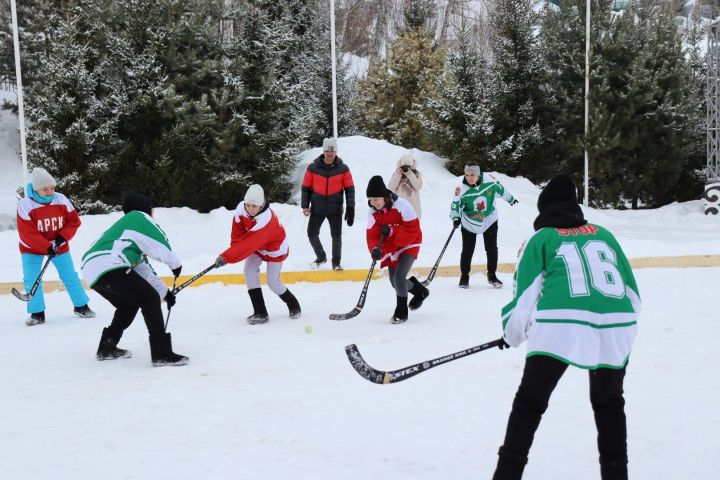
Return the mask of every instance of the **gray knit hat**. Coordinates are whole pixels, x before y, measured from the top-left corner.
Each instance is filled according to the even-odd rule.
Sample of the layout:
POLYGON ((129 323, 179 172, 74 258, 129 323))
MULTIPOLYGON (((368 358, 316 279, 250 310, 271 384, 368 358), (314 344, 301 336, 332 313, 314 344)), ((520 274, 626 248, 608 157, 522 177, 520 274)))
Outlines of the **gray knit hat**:
POLYGON ((42 188, 50 186, 55 186, 56 182, 52 175, 44 169, 40 167, 34 168, 29 177, 29 180, 32 185, 33 190, 37 191, 42 188))
POLYGON ((476 164, 469 164, 464 166, 464 173, 467 174, 473 174, 477 176, 480 176, 481 172, 480 167, 476 164))
POLYGON ((333 151, 337 152, 337 140, 334 138, 325 138, 323 141, 323 147, 322 145, 323 152, 328 151, 333 151))

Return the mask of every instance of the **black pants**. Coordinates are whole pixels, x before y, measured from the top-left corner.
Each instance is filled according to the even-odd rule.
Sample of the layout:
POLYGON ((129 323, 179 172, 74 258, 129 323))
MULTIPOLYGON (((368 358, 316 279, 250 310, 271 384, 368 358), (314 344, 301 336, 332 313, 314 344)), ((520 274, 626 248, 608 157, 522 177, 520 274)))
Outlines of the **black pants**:
MULTIPOLYGON (((547 408, 550 396, 568 365, 554 358, 542 355, 538 355, 527 358, 521 383, 515 397, 508 423, 503 447, 506 452, 523 457, 527 456, 542 416, 547 408)), ((598 435, 597 440, 601 463, 605 460, 627 461, 626 428, 626 419, 624 409, 623 386, 625 368, 621 369, 600 368, 589 372, 590 396, 598 435)))
MULTIPOLYGON (((498 230, 498 221, 497 221, 483 233, 484 244, 487 257, 487 269, 488 275, 493 275, 496 273, 498 260, 497 236, 498 230)), ((476 244, 477 234, 473 233, 461 228, 462 238, 462 248, 460 264, 461 268, 461 274, 469 275, 471 267, 471 263, 476 244)))
POLYGON ((341 238, 342 230, 342 215, 338 215, 326 216, 311 214, 308 225, 307 232, 310 242, 317 259, 327 259, 326 254, 320 241, 319 236, 320 228, 326 218, 329 223, 332 241, 332 257, 331 259, 333 267, 339 265, 341 260, 341 252, 342 242, 341 238))
POLYGON ((138 311, 141 310, 149 333, 152 336, 165 334, 164 321, 161 306, 161 300, 157 291, 143 278, 133 270, 117 269, 102 275, 92 288, 112 304, 116 309, 111 323, 108 329, 114 334, 120 337, 125 329, 131 325, 138 311))

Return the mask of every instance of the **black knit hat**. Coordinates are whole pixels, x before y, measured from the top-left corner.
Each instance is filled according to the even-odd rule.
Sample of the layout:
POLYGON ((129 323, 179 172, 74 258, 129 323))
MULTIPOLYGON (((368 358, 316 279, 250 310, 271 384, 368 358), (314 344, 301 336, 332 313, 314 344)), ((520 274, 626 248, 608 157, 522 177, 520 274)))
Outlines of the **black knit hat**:
POLYGON ((377 175, 371 178, 367 186, 366 195, 368 198, 373 197, 384 197, 388 196, 388 191, 381 176, 377 175))
POLYGON ((549 205, 556 202, 573 202, 577 205, 577 191, 576 186, 569 175, 565 174, 560 174, 551 179, 539 195, 537 203, 538 211, 541 212, 549 205))
POLYGON ((149 215, 151 214, 153 207, 153 203, 150 197, 133 191, 128 191, 123 193, 122 202, 122 209, 125 214, 135 210, 143 212, 149 215))

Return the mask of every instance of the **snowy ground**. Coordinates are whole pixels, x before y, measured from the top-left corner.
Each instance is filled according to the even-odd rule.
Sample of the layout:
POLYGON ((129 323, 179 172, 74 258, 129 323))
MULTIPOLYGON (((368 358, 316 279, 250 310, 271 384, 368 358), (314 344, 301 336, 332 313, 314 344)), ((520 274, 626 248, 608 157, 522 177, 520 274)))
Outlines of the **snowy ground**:
MULTIPOLYGON (((176 351, 191 357, 190 365, 180 368, 151 368, 145 327, 138 317, 120 345, 133 351, 134 358, 100 363, 93 359, 100 333, 112 314, 110 306, 91 293, 98 319, 75 319, 64 291, 49 294, 48 324, 28 329, 21 321, 24 306, 11 296, 0 296, 0 307, 7 321, 0 323, 0 375, 2 412, 0 462, 3 479, 74 480, 102 478, 251 479, 463 479, 490 478, 523 363, 524 348, 507 351, 491 350, 445 365, 396 385, 373 385, 356 374, 347 361, 342 347, 356 342, 368 362, 378 369, 395 369, 498 338, 500 308, 511 297, 511 289, 492 290, 476 275, 469 290, 457 289, 455 278, 437 278, 427 303, 402 326, 388 323, 395 299, 385 280, 373 282, 363 314, 344 323, 327 320, 327 313, 350 310, 359 292, 360 283, 300 284, 292 286, 305 308, 301 320, 289 320, 284 306, 274 295, 268 298, 271 323, 252 327, 243 320, 251 308, 243 286, 210 285, 183 291, 170 320, 176 351), (324 301, 331 291, 335 300, 324 301), (314 333, 303 332, 311 324, 314 333)), ((712 314, 719 268, 697 269, 644 269, 636 271, 644 302, 639 333, 626 380, 631 479, 717 479, 720 420, 715 412, 720 379, 713 369, 720 360, 715 344, 720 326, 712 314)), ((525 479, 599 479, 594 427, 585 372, 571 367, 561 381, 537 435, 525 479)))

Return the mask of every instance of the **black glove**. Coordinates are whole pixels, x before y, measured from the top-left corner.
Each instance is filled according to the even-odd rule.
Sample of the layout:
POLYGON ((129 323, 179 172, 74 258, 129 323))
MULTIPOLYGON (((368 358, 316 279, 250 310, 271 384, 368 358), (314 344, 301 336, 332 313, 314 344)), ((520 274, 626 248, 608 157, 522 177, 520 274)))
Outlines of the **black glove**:
POLYGON ((380 233, 386 237, 390 236, 392 231, 392 230, 389 225, 381 225, 380 228, 380 233))
POLYGON ((354 207, 348 207, 345 214, 344 219, 349 227, 351 227, 354 223, 354 215, 355 215, 354 211, 354 207))
POLYGON ((458 228, 461 224, 461 220, 458 218, 453 220, 453 224, 454 228, 458 228))
POLYGON ((499 349, 502 350, 508 348, 510 348, 510 346, 502 337, 501 342, 498 346, 499 349))
POLYGON ((225 265, 226 265, 226 263, 222 256, 218 256, 214 264, 215 268, 219 268, 225 265))
POLYGON ((382 251, 381 248, 377 247, 374 247, 371 251, 371 258, 375 261, 379 260, 380 259, 382 255, 382 251))
POLYGON ((175 305, 176 301, 176 297, 174 293, 171 291, 169 289, 165 296, 165 300, 169 309, 173 307, 175 305))
POLYGON ((65 238, 60 235, 59 235, 55 237, 54 244, 57 249, 59 247, 66 242, 65 238))
POLYGON ((51 258, 55 257, 57 254, 56 248, 55 244, 52 244, 47 248, 48 256, 51 258))
POLYGON ((513 200, 510 204, 510 206, 513 206, 519 203, 517 199, 513 199, 513 200))
POLYGON ((177 278, 180 274, 182 269, 182 265, 174 269, 172 269, 172 272, 175 278, 177 278))

